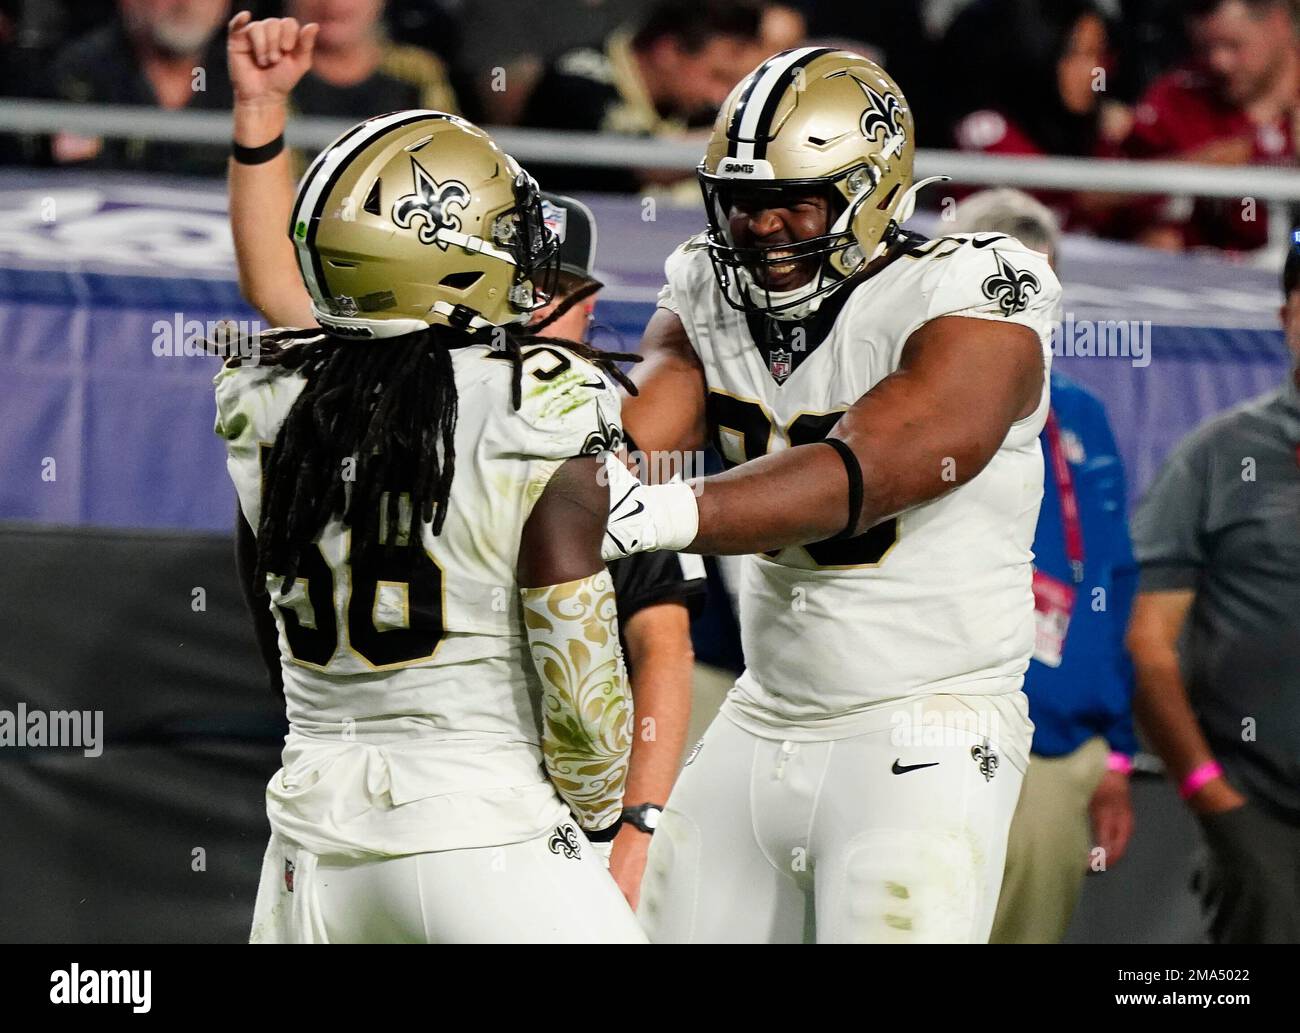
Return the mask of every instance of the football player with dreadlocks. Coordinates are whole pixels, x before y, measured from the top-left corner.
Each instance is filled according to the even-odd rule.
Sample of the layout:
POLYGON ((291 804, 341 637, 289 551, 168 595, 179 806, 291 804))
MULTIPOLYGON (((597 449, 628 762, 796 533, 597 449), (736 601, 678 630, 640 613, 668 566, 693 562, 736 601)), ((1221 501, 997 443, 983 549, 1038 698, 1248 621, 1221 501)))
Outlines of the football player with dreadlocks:
POLYGON ((308 168, 297 193, 289 229, 316 327, 270 335, 254 364, 231 360, 216 379, 217 419, 244 520, 242 550, 262 615, 272 614, 291 732, 266 797, 271 830, 251 937, 260 942, 447 941, 637 942, 645 937, 593 843, 608 843, 618 826, 631 740, 631 718, 612 587, 600 553, 609 501, 598 458, 620 442, 617 357, 544 336, 547 320, 525 327, 532 312, 548 302, 557 267, 557 237, 545 226, 537 184, 479 128, 442 112, 410 111, 368 120, 341 136, 308 168))
POLYGON ((673 790, 651 846, 639 913, 653 941, 799 941, 811 914, 818 942, 986 941, 990 931, 1031 731, 1021 685, 1034 642, 1031 545, 1044 477, 1038 438, 1047 412, 1050 335, 1060 288, 1044 257, 1003 234, 949 235, 927 240, 900 228, 913 209, 914 122, 901 89, 879 66, 851 52, 809 47, 772 56, 737 86, 721 110, 699 172, 709 227, 670 256, 659 306, 644 335, 637 396, 625 400, 624 425, 637 449, 681 454, 711 441, 732 469, 697 484, 645 487, 611 515, 610 535, 626 547, 656 546, 746 556, 739 598, 746 668, 673 790))

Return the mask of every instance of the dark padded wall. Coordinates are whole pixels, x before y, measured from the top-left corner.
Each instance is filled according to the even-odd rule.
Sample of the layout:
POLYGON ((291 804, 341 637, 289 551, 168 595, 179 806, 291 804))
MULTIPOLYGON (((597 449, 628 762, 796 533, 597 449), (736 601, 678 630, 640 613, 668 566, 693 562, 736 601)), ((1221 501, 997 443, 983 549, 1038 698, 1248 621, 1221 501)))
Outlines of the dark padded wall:
POLYGON ((0 710, 102 710, 103 755, 89 758, 79 749, 5 747, 0 756, 0 942, 238 942, 246 939, 266 835, 263 787, 277 766, 284 728, 281 706, 268 687, 234 571, 232 541, 222 536, 0 527, 0 710), (194 609, 194 588, 204 589, 203 610, 194 609), (204 870, 196 871, 195 851, 201 849, 204 870))

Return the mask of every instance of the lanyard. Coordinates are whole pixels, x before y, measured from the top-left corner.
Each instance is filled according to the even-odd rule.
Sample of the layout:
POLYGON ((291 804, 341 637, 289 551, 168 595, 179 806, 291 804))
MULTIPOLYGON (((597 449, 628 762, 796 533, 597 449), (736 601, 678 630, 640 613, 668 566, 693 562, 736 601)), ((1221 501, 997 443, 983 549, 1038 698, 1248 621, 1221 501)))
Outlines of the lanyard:
POLYGON ((1083 581, 1084 567, 1084 545, 1077 500, 1070 468, 1062 447, 1060 429, 1054 410, 1049 409, 1045 427, 1051 460, 1058 489, 1066 551, 1075 584, 1083 581))

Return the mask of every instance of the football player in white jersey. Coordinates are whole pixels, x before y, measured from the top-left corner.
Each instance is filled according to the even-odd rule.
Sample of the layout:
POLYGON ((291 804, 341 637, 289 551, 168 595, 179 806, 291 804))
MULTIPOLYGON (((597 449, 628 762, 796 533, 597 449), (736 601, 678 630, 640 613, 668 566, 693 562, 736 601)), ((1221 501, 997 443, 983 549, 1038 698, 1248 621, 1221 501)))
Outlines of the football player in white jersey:
POLYGON ((877 64, 849 52, 807 47, 771 57, 736 87, 720 114, 699 172, 710 226, 667 259, 667 282, 644 338, 637 397, 625 400, 624 425, 638 450, 683 454, 712 441, 732 469, 702 482, 636 491, 610 519, 614 547, 663 546, 704 553, 747 554, 739 600, 746 668, 676 785, 651 847, 639 913, 653 941, 799 941, 813 928, 818 942, 985 941, 989 935, 1031 730, 1021 686, 1033 643, 1031 549, 1044 472, 1037 437, 1047 412, 1050 335, 1060 288, 1044 257, 1003 234, 954 235, 925 240, 899 228, 912 210, 914 126, 902 91, 877 64))
POLYGON ((274 335, 256 363, 231 361, 216 379, 217 421, 246 526, 257 534, 242 550, 274 618, 291 732, 266 797, 271 828, 252 930, 254 942, 454 941, 635 942, 645 939, 593 842, 610 840, 618 822, 631 738, 631 710, 618 643, 614 596, 600 553, 608 501, 597 455, 619 445, 618 371, 607 355, 526 332, 521 325, 547 296, 542 283, 555 266, 556 237, 544 224, 536 184, 479 129, 452 115, 417 110, 371 119, 340 137, 307 169, 289 226, 317 328, 274 335))

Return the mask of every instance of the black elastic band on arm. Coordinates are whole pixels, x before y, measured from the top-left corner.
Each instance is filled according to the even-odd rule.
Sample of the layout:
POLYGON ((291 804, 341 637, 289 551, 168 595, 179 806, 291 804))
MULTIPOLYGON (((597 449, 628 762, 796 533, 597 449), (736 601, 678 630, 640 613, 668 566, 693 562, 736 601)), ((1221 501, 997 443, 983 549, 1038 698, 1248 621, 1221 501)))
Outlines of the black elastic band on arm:
POLYGON ((622 825, 624 820, 621 814, 619 818, 612 824, 604 829, 594 832, 584 830, 584 833, 589 841, 593 843, 603 843, 610 842, 614 839, 622 825))
POLYGON ((246 147, 232 140, 232 156, 235 162, 247 165, 255 165, 267 162, 279 155, 284 150, 285 144, 284 135, 282 133, 266 144, 256 147, 246 147))
POLYGON ((860 464, 850 447, 842 439, 826 438, 822 442, 834 448, 844 464, 848 480, 848 505, 849 517, 845 528, 838 534, 827 540, 832 541, 855 536, 855 528, 862 509, 863 497, 863 480, 860 464))

